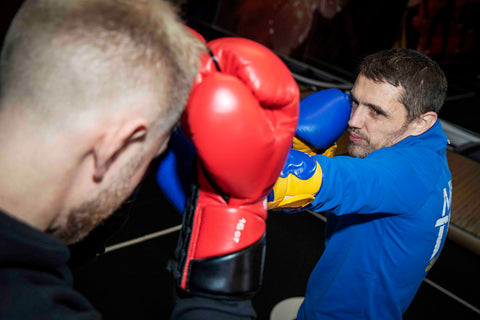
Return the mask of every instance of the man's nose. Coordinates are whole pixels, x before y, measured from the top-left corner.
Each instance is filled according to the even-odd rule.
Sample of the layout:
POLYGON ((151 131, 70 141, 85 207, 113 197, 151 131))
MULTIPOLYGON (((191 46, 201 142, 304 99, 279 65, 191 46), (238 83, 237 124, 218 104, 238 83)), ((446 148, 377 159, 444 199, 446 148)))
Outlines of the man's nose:
POLYGON ((363 121, 364 116, 362 113, 362 109, 364 109, 360 106, 358 106, 356 107, 351 109, 350 118, 348 122, 348 126, 354 128, 362 128, 364 119, 363 121))

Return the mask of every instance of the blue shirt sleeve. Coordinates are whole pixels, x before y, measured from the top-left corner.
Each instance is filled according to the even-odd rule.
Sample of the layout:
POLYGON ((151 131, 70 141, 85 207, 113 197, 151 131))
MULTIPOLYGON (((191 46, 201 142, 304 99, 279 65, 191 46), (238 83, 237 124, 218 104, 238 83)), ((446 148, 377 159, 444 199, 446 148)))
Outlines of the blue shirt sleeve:
POLYGON ((321 155, 315 156, 323 170, 323 179, 321 188, 315 199, 306 209, 318 212, 328 211, 337 215, 352 214, 373 214, 377 213, 400 214, 412 211, 424 202, 425 190, 430 186, 420 183, 423 179, 417 179, 414 185, 410 181, 412 176, 424 174, 421 168, 424 164, 411 149, 415 148, 387 147, 373 152, 363 159, 344 156, 329 158, 321 155))

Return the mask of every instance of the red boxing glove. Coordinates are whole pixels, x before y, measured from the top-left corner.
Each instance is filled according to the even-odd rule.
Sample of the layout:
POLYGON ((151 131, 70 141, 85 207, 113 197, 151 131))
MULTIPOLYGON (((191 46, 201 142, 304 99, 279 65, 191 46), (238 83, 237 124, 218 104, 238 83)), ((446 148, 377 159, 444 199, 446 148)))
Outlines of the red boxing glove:
POLYGON ((174 276, 180 288, 191 293, 210 295, 217 297, 246 297, 256 292, 261 282, 265 242, 266 196, 276 181, 287 157, 296 128, 298 117, 299 91, 296 83, 287 67, 273 52, 256 42, 240 38, 220 38, 207 43, 212 53, 204 57, 200 73, 195 82, 182 118, 182 125, 185 132, 194 142, 198 156, 198 184, 188 202, 184 217, 184 222, 176 252, 174 276))

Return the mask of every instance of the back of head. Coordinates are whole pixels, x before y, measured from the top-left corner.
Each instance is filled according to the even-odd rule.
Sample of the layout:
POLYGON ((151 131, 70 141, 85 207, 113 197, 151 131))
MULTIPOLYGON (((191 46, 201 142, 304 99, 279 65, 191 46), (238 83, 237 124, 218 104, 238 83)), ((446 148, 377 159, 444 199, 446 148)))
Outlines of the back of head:
POLYGON ((125 94, 153 95, 152 99, 158 100, 158 109, 149 111, 154 116, 168 122, 166 127, 171 127, 178 118, 185 104, 194 77, 198 70, 200 54, 203 46, 178 20, 176 13, 168 3, 160 0, 27 0, 17 14, 7 34, 1 58, 0 110, 9 107, 20 108, 41 119, 44 124, 86 110, 105 107, 116 108, 120 105, 112 102, 122 99, 125 94))
POLYGON ((443 72, 437 63, 428 57, 416 51, 408 49, 392 49, 383 51, 367 56, 362 62, 359 69, 360 74, 371 80, 379 82, 386 82, 396 87, 400 86, 404 89, 399 101, 407 108, 409 119, 412 120, 425 113, 430 111, 434 111, 438 114, 445 100, 447 89, 447 80, 443 72))

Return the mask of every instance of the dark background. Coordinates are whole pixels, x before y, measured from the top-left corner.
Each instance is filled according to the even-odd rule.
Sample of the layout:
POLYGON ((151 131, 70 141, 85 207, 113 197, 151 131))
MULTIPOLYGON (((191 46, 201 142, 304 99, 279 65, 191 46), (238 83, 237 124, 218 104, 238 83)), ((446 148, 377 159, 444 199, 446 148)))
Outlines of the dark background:
POLYGON ((189 24, 201 31, 207 39, 230 34, 249 38, 261 42, 281 56, 285 56, 317 68, 331 72, 353 82, 358 63, 364 56, 382 49, 398 47, 414 49, 427 54, 438 62, 446 74, 449 81, 449 96, 440 114, 441 118, 480 134, 478 109, 480 105, 479 95, 480 73, 480 0, 387 0, 337 0, 342 9, 333 15, 321 10, 321 4, 335 1, 259 0, 209 0, 207 1, 183 1, 184 15, 189 24), (273 28, 274 34, 268 32, 273 28))

